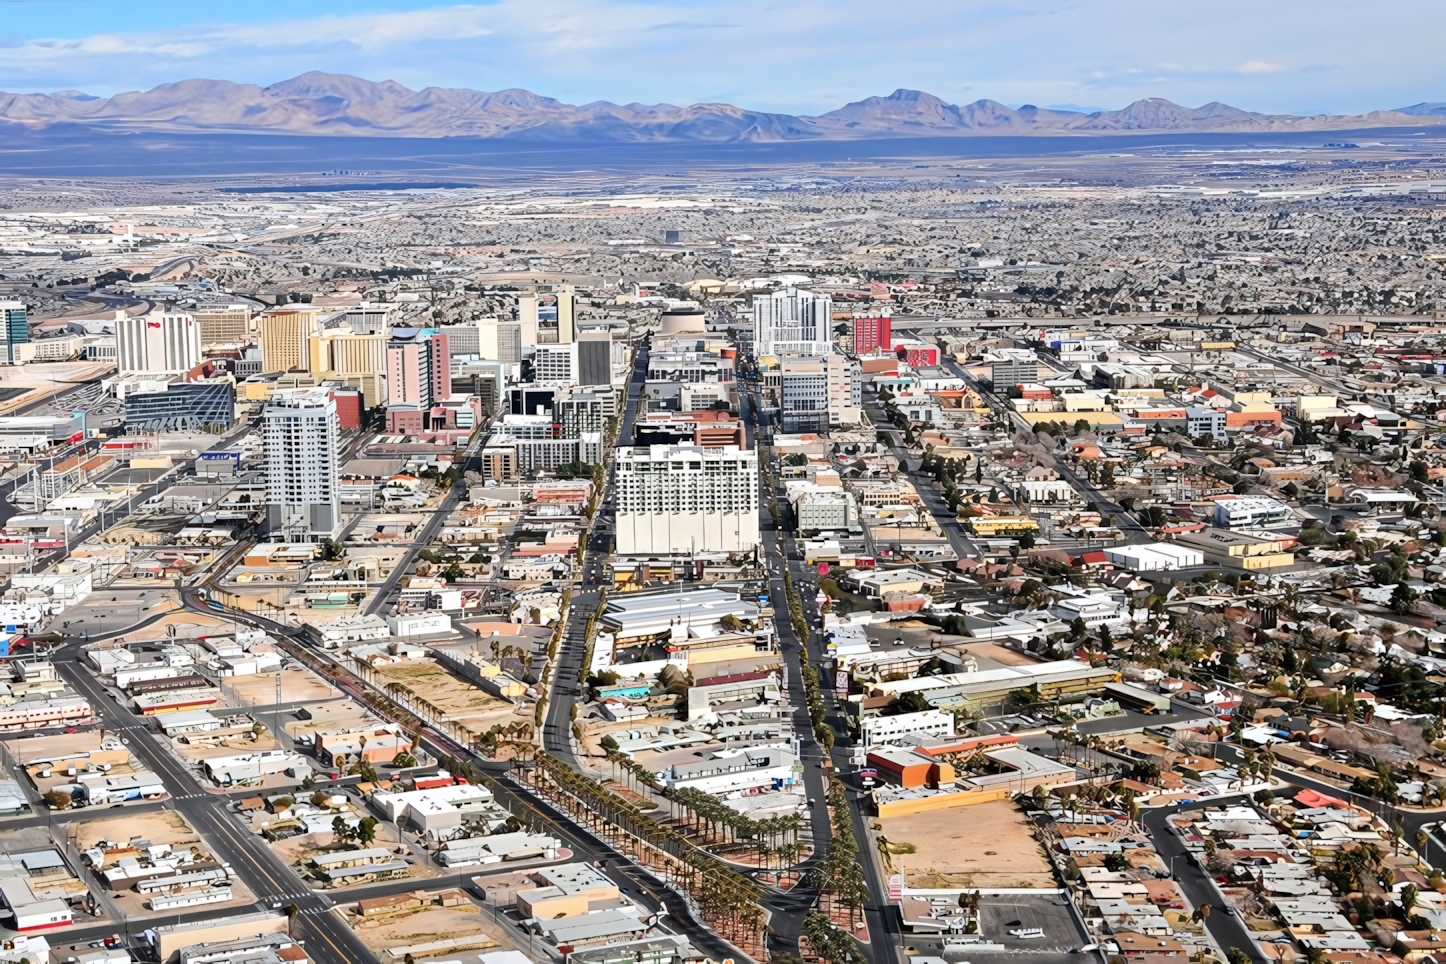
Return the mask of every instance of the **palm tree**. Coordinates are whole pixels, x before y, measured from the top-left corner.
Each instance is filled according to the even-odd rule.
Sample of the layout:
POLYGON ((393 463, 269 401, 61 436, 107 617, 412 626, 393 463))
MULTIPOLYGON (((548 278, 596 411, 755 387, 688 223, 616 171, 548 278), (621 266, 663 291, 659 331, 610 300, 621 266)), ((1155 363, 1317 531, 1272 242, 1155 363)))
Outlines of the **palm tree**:
POLYGON ((892 872, 892 856, 888 840, 882 834, 876 838, 875 843, 881 859, 886 869, 892 872))

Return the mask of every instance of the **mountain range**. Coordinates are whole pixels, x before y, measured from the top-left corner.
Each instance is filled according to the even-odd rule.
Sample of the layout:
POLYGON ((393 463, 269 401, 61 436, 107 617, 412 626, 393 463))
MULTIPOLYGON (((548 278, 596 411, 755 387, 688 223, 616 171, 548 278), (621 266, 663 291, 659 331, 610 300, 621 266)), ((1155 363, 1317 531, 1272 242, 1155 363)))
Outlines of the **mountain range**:
POLYGON ((1016 109, 986 98, 957 107, 925 92, 904 89, 854 102, 816 117, 755 111, 726 104, 669 105, 617 104, 601 101, 577 106, 519 89, 485 92, 462 88, 429 87, 417 92, 393 81, 374 82, 348 75, 312 72, 265 87, 218 80, 192 79, 104 98, 69 90, 46 94, 0 94, 0 121, 39 130, 60 125, 84 125, 122 131, 167 132, 223 132, 350 136, 505 138, 626 142, 698 141, 711 142, 830 140, 1006 134, 1170 131, 1233 132, 1321 131, 1446 124, 1446 103, 1429 103, 1359 115, 1273 115, 1247 111, 1216 102, 1190 109, 1160 98, 1141 99, 1120 110, 1083 112, 1023 106, 1016 109))

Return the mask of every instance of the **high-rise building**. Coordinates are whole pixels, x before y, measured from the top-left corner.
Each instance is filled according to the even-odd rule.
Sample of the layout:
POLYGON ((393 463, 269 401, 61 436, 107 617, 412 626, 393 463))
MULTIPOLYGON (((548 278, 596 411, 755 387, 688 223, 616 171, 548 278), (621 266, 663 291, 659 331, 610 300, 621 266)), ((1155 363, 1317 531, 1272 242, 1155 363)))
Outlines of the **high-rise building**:
POLYGON ((522 358, 522 327, 519 322, 494 318, 478 320, 478 355, 483 359, 499 361, 510 364, 518 364, 522 358))
POLYGON ((291 542, 312 542, 334 537, 340 529, 338 466, 340 447, 337 405, 328 390, 319 388, 276 392, 264 408, 264 451, 266 462, 267 529, 273 539, 291 542))
POLYGON ((620 554, 686 555, 703 552, 752 552, 759 543, 759 484, 756 452, 734 446, 702 448, 691 445, 653 445, 618 449, 616 465, 617 498, 616 551, 620 554))
POLYGON ((357 334, 387 334, 392 326, 393 316, 396 306, 389 304, 364 302, 358 306, 348 309, 345 314, 344 321, 357 334))
POLYGON ((252 308, 244 304, 227 305, 209 305, 198 308, 191 313, 200 331, 202 349, 217 345, 245 345, 252 339, 252 308))
POLYGON ((446 326, 445 330, 449 339, 449 350, 453 358, 461 356, 478 355, 480 351, 480 334, 477 322, 473 321, 469 321, 459 324, 446 326))
POLYGON ((1003 391, 1009 388, 1039 381, 1041 368, 1036 352, 1029 349, 1015 349, 1005 348, 983 354, 982 360, 990 365, 992 385, 995 391, 1003 391))
POLYGON ((558 344, 567 344, 574 341, 576 328, 575 312, 576 308, 576 301, 575 290, 573 286, 564 284, 558 286, 556 294, 558 331, 557 340, 558 344))
POLYGON ((3 335, 5 347, 5 360, 10 363, 24 360, 17 346, 31 342, 25 303, 17 301, 0 301, 0 335, 3 335))
POLYGON ((147 374, 172 375, 183 374, 202 362, 200 327, 189 313, 153 312, 145 315, 124 317, 116 322, 118 368, 121 376, 147 374))
POLYGON ((300 304, 270 309, 260 316, 259 335, 262 352, 263 372, 282 372, 305 368, 310 362, 308 347, 310 338, 321 333, 320 309, 300 304))
POLYGON ((832 428, 854 426, 861 422, 862 388, 862 372, 857 362, 836 353, 821 357, 788 357, 782 361, 780 375, 780 401, 783 430, 787 432, 822 432, 832 428))
POLYGON ((326 329, 310 338, 308 346, 309 370, 318 380, 337 379, 361 391, 365 407, 370 408, 388 403, 389 397, 387 382, 387 347, 391 337, 387 334, 356 334, 346 324, 340 327, 326 329))
POLYGON ((535 292, 523 292, 518 297, 518 302, 516 308, 516 320, 520 326, 521 347, 528 347, 538 344, 539 309, 537 296, 535 292))
POLYGON ((853 317, 851 322, 853 345, 853 354, 858 355, 867 355, 889 351, 891 346, 891 318, 886 316, 853 317))
POLYGON ((610 331, 589 331, 578 334, 576 342, 578 367, 577 383, 584 386, 611 386, 612 378, 612 361, 613 339, 610 331))
POLYGON ((578 383, 577 366, 578 345, 571 344, 543 345, 536 346, 532 359, 533 369, 533 382, 538 383, 578 383))
POLYGON ((767 294, 758 294, 753 297, 754 327, 753 353, 756 357, 788 354, 825 355, 831 351, 832 306, 830 297, 790 287, 767 294))
POLYGON ((415 434, 431 428, 431 408, 451 395, 451 368, 448 336, 443 330, 429 329, 395 329, 387 350, 387 382, 388 388, 387 431, 415 434))

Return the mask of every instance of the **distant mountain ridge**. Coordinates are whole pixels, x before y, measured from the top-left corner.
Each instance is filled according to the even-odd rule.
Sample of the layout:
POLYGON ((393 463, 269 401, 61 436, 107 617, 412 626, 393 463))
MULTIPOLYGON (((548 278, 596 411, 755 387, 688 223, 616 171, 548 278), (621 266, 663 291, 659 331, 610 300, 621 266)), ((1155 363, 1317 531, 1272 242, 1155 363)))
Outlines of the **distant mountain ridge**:
POLYGON ((104 98, 69 90, 46 94, 0 94, 0 120, 34 129, 79 124, 126 131, 271 133, 352 136, 519 138, 618 142, 839 140, 902 137, 1038 133, 1163 131, 1224 132, 1336 130, 1446 123, 1446 105, 1435 103, 1358 115, 1267 115, 1216 103, 1190 109, 1160 98, 1145 98, 1119 110, 1087 113, 1025 106, 1015 109, 987 98, 959 106, 922 91, 900 89, 885 97, 869 97, 815 117, 755 111, 726 104, 669 105, 618 104, 602 101, 574 106, 518 88, 492 92, 432 86, 417 92, 393 81, 374 82, 348 75, 313 71, 266 87, 195 78, 104 98))

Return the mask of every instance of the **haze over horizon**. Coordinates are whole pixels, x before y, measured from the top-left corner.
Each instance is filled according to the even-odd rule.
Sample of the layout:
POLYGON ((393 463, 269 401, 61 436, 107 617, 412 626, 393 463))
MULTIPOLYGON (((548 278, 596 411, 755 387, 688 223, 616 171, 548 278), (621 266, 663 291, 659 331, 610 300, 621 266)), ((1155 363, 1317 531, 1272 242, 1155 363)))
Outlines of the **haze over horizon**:
POLYGON ((1412 23, 1410 32, 1362 30, 1359 5, 1288 0, 1268 7, 1229 0, 1202 17, 1194 11, 1121 0, 1062 7, 1031 0, 1009 2, 906 0, 891 6, 888 24, 878 24, 877 7, 853 0, 830 3, 809 0, 781 8, 763 0, 597 0, 499 0, 489 4, 429 5, 421 0, 360 0, 338 15, 326 0, 259 0, 224 21, 199 19, 193 7, 169 0, 126 8, 107 0, 79 4, 9 3, 0 37, 0 87, 20 93, 74 89, 103 97, 195 77, 267 85, 312 69, 394 80, 409 87, 522 88, 570 103, 730 103, 747 109, 809 115, 900 87, 924 90, 957 105, 987 98, 1010 104, 1123 106, 1143 97, 1160 97, 1193 107, 1217 100, 1248 110, 1282 114, 1353 114, 1446 99, 1446 70, 1432 53, 1432 39, 1446 31, 1446 8, 1419 0, 1390 0, 1372 11, 1373 20, 1412 23))

